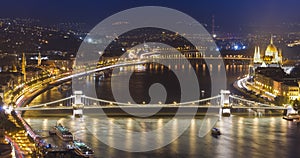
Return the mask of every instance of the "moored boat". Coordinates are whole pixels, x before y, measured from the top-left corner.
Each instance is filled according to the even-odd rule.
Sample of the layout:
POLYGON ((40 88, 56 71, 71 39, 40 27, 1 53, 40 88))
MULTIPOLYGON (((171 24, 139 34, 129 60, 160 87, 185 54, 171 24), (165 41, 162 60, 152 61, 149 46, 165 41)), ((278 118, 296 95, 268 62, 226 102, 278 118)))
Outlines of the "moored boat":
POLYGON ((85 157, 92 157, 94 155, 94 151, 88 146, 86 144, 79 140, 74 140, 72 144, 74 150, 77 155, 85 157))
POLYGON ((60 124, 59 124, 55 126, 54 125, 53 129, 56 135, 61 139, 65 141, 72 141, 73 139, 73 135, 69 130, 69 129, 65 127, 60 124))
POLYGON ((300 119, 300 115, 299 115, 296 113, 292 114, 288 114, 287 116, 283 116, 283 119, 285 119, 289 121, 298 120, 300 119))

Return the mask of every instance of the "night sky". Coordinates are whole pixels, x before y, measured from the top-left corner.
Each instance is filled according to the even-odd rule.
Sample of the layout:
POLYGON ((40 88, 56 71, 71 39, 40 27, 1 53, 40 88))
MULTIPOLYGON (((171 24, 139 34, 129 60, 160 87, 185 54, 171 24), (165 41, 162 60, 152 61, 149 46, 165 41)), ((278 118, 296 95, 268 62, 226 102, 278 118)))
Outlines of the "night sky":
POLYGON ((224 27, 232 27, 243 24, 269 25, 280 24, 284 22, 290 23, 291 22, 296 23, 300 21, 300 0, 189 0, 114 0, 40 0, 6 0, 1 2, 0 11, 1 18, 14 17, 28 18, 27 17, 40 19, 44 23, 73 22, 84 22, 92 26, 109 16, 120 11, 134 7, 143 6, 163 6, 179 10, 193 17, 202 23, 210 23, 212 15, 215 15, 216 25, 220 25, 224 27))

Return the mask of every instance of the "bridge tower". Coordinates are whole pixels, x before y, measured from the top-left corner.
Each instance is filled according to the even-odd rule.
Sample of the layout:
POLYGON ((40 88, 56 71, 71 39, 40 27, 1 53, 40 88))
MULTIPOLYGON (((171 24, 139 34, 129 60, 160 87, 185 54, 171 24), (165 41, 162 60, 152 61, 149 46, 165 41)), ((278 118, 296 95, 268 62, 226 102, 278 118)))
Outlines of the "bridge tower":
POLYGON ((23 80, 25 83, 27 78, 26 73, 26 66, 27 66, 26 62, 26 58, 25 53, 23 53, 22 60, 22 70, 23 76, 23 80))
POLYGON ((38 61, 37 66, 41 66, 42 60, 40 51, 38 54, 38 61))
POLYGON ((231 114, 231 108, 229 100, 230 91, 228 90, 221 90, 220 94, 221 92, 220 108, 220 112, 219 110, 220 116, 230 116, 231 114))
POLYGON ((75 98, 74 96, 74 102, 72 106, 73 106, 73 116, 76 117, 81 117, 83 115, 83 111, 84 105, 82 102, 82 98, 83 92, 81 91, 75 91, 74 94, 75 98))

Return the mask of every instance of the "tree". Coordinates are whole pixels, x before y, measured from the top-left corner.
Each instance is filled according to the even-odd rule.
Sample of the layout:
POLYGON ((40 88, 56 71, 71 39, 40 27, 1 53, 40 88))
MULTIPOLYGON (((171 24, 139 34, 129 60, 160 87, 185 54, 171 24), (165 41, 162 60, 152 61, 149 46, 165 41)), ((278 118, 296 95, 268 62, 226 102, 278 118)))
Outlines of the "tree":
POLYGON ((296 110, 300 109, 300 103, 298 99, 297 99, 293 101, 293 108, 296 110))
POLYGON ((286 97, 281 96, 277 96, 274 101, 275 103, 276 104, 280 106, 281 106, 286 103, 287 103, 287 101, 286 97))
POLYGON ((3 99, 0 95, 0 107, 3 107, 4 104, 3 99))

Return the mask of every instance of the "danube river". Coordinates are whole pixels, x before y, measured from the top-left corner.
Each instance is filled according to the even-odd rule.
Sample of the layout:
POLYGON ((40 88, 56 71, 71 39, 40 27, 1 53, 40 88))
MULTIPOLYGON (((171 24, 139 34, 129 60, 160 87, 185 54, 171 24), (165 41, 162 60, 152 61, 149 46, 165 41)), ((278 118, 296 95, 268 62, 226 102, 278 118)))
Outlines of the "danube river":
MULTIPOLYGON (((76 138, 82 140, 95 150, 95 157, 181 157, 297 157, 300 146, 297 145, 300 130, 295 123, 286 121, 279 117, 268 117, 238 116, 224 117, 215 124, 211 115, 204 123, 203 117, 198 117, 191 120, 184 118, 158 117, 146 118, 113 117, 105 118, 95 115, 86 114, 83 118, 72 118, 71 116, 59 117, 28 117, 24 119, 36 130, 48 130, 57 123, 61 123, 69 128, 76 138), (175 138, 179 131, 180 127, 188 122, 191 125, 181 136, 162 148, 146 152, 129 152, 116 149, 105 144, 104 142, 114 145, 124 146, 125 149, 130 149, 139 146, 141 147, 151 145, 158 146, 168 142, 167 138, 175 138), (143 133, 144 132, 161 128, 172 119, 171 129, 166 132, 160 133, 152 140, 144 139, 143 135, 137 139, 133 136, 132 131, 143 133), (214 137, 208 134, 203 137, 198 136, 200 128, 203 124, 220 128, 222 135, 218 137, 214 137), (121 130, 115 130, 112 125, 117 125, 121 130), (103 141, 98 140, 99 136, 105 136, 103 141)), ((148 90, 145 85, 157 82, 156 76, 168 77, 168 72, 155 69, 147 72, 136 72, 131 78, 132 86, 132 95, 136 102, 147 101, 147 97, 144 97, 148 90)), ((105 78, 97 81, 92 77, 86 77, 80 80, 85 85, 84 89, 96 88, 98 98, 108 99, 113 99, 110 89, 110 78, 105 78)), ((239 77, 245 75, 248 71, 248 64, 241 64, 232 63, 224 65, 227 75, 227 88, 234 92, 230 85, 239 77)), ((200 88, 203 92, 201 98, 209 97, 210 87, 206 78, 208 69, 216 69, 216 73, 220 72, 221 66, 204 66, 201 64, 194 65, 199 80, 200 88)), ((38 96, 31 104, 37 104, 59 99, 71 94, 68 92, 60 92, 57 87, 38 96)), ((188 65, 178 65, 174 68, 179 68, 190 73, 194 73, 188 65)), ((47 133, 41 133, 51 144, 51 138, 47 137, 47 133)), ((170 100, 176 100, 177 94, 172 94, 170 100)), ((126 71, 120 71, 119 75, 126 74, 126 71)), ((120 82, 119 85, 128 84, 120 82)))
POLYGON ((95 133, 102 135, 107 135, 106 141, 113 144, 119 143, 129 147, 139 145, 147 145, 152 142, 159 143, 164 143, 164 137, 169 136, 176 135, 180 123, 185 118, 180 118, 175 120, 170 131, 156 136, 155 140, 145 140, 141 138, 140 140, 132 139, 132 130, 139 131, 152 130, 161 127, 172 118, 154 118, 148 119, 126 118, 111 118, 101 119, 95 116, 85 116, 81 119, 73 119, 70 117, 59 118, 55 117, 43 118, 26 118, 26 121, 35 129, 48 130, 58 122, 67 126, 74 133, 75 137, 85 142, 94 149, 96 157, 122 157, 126 158, 135 157, 297 157, 300 148, 299 144, 300 132, 300 128, 295 123, 284 120, 280 117, 263 117, 259 118, 251 117, 234 116, 220 119, 215 126, 221 129, 222 135, 216 138, 208 134, 203 137, 198 137, 199 128, 204 118, 196 118, 192 120, 189 128, 177 139, 170 144, 162 148, 153 151, 138 153, 126 152, 110 147, 103 143, 94 136, 95 133), (114 124, 124 129, 121 131, 114 130, 110 127, 114 124), (120 142, 118 138, 121 135, 126 138, 124 142, 120 142))

